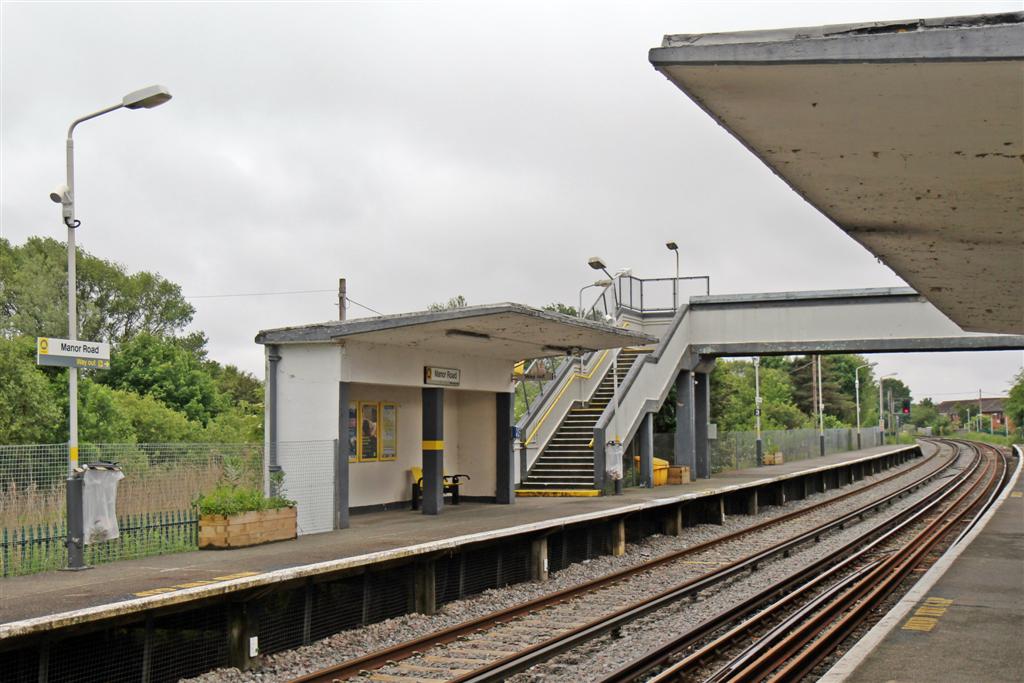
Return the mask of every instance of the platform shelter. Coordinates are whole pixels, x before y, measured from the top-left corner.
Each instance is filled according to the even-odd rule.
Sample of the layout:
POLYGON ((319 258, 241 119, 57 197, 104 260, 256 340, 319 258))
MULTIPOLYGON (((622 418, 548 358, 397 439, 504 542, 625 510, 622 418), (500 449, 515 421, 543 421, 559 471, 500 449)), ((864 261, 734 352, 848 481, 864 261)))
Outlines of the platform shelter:
POLYGON ((649 343, 652 338, 633 331, 511 303, 438 310, 263 330, 255 337, 266 353, 266 450, 268 486, 283 476, 286 493, 297 499, 302 533, 348 527, 349 512, 387 509, 411 503, 414 485, 422 475, 422 513, 437 514, 443 510, 446 484, 451 492, 452 476, 459 475, 459 498, 507 504, 514 502, 516 464, 513 449, 513 371, 516 361, 649 343), (315 456, 315 450, 289 447, 298 443, 334 444, 328 458, 315 456), (287 482, 312 476, 314 486, 299 489, 287 482))

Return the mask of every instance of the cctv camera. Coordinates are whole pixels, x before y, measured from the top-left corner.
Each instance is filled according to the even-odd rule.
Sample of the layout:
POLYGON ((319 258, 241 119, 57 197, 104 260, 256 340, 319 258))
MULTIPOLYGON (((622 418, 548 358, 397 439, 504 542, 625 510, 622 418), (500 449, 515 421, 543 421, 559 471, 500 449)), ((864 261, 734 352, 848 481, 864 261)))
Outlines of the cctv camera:
POLYGON ((68 185, 60 184, 49 195, 50 199, 55 203, 61 204, 70 200, 68 185))

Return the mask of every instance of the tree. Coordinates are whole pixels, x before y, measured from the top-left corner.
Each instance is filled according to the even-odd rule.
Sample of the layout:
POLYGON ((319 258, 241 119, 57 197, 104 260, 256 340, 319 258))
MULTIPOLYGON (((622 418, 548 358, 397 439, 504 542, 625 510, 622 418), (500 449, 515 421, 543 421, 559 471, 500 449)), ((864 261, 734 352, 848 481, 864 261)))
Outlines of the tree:
MULTIPOLYGON (((732 361, 718 361, 711 375, 711 405, 712 419, 722 431, 754 430, 756 421, 754 413, 756 393, 753 362, 744 360, 732 361)), ((788 371, 779 367, 760 367, 760 391, 762 398, 762 429, 788 429, 806 426, 810 419, 799 410, 793 401, 793 387, 788 371)))
POLYGON ((1008 398, 1004 406, 1005 415, 1011 420, 1018 434, 1024 437, 1024 368, 1014 378, 1015 385, 1010 389, 1008 398))
MULTIPOLYGON (((168 336, 183 330, 192 319, 195 310, 183 297, 179 286, 154 273, 144 272, 129 274, 121 265, 95 257, 78 248, 76 255, 77 270, 76 287, 79 338, 118 344, 140 332, 168 336)), ((67 289, 66 245, 51 238, 32 237, 19 247, 13 247, 5 240, 0 240, 0 321, 0 334, 7 336, 17 335, 67 337, 66 293, 67 289)))
POLYGON ((445 303, 433 303, 428 306, 428 311, 440 311, 449 310, 468 307, 468 303, 463 295, 461 294, 451 298, 445 303))
POLYGON ((573 306, 558 302, 553 302, 542 307, 542 310, 563 314, 573 317, 577 317, 578 313, 577 308, 573 306))
POLYGON ((122 345, 111 359, 111 368, 99 377, 103 383, 109 386, 152 396, 168 406, 184 413, 188 419, 204 424, 227 407, 228 402, 218 389, 213 378, 196 357, 173 341, 146 333, 140 333, 122 345))
POLYGON ((0 337, 0 444, 59 443, 67 440, 66 430, 62 432, 63 421, 62 414, 63 403, 46 375, 35 368, 35 340, 29 337, 6 339, 0 337))
MULTIPOLYGON (((854 422, 856 410, 853 396, 844 392, 841 383, 841 377, 845 372, 839 373, 836 363, 831 356, 821 356, 821 396, 826 415, 833 415, 841 421, 848 415, 850 423, 854 422)), ((803 356, 795 362, 791 375, 794 388, 793 394, 796 405, 804 412, 813 417, 817 415, 817 389, 812 379, 816 361, 814 356, 803 356)), ((837 366, 845 369, 850 361, 846 361, 837 366)))

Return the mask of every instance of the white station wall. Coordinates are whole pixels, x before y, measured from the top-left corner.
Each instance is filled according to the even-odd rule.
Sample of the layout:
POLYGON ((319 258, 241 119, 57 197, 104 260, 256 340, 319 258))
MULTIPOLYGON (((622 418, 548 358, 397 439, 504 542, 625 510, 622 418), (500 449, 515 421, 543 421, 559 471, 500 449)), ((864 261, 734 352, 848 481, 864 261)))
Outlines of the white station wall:
POLYGON ((411 469, 422 465, 422 384, 424 366, 459 368, 461 375, 459 387, 445 387, 444 466, 445 474, 468 474, 472 479, 463 483, 461 494, 468 496, 494 497, 496 486, 495 392, 512 390, 510 361, 349 342, 343 346, 332 344, 283 344, 278 347, 281 358, 277 369, 278 459, 285 472, 286 493, 299 501, 299 528, 304 534, 331 529, 333 516, 333 440, 339 437, 338 382, 349 381, 350 401, 392 402, 398 405, 398 459, 349 463, 349 503, 351 508, 392 504, 411 499, 411 469))

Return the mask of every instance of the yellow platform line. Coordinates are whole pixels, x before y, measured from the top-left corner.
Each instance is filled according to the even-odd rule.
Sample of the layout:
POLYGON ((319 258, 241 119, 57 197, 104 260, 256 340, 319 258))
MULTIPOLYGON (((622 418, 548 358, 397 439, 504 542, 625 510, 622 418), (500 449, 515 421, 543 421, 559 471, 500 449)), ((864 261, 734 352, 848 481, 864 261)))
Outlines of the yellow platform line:
POLYGON ((602 495, 597 488, 516 488, 515 495, 521 498, 589 498, 602 495))

